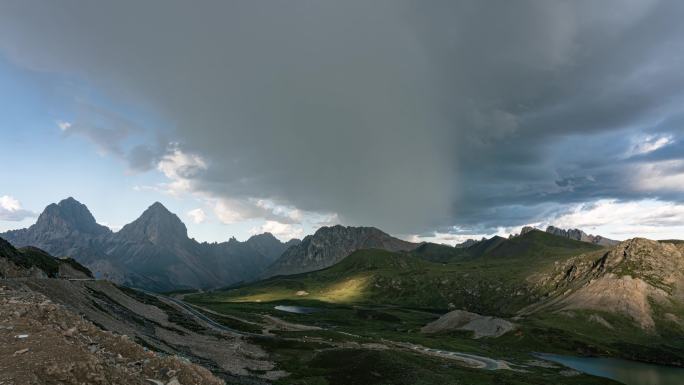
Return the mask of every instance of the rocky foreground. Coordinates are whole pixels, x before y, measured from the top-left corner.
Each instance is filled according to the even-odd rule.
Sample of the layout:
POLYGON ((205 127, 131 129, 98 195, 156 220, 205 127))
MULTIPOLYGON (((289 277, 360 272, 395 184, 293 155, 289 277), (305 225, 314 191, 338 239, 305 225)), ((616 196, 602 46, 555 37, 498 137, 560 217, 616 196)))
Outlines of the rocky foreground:
POLYGON ((0 282, 0 384, 126 384, 201 385, 224 384, 224 381, 214 376, 209 370, 174 356, 156 354, 131 341, 128 337, 103 330, 62 306, 52 302, 41 294, 29 290, 13 289, 0 282))

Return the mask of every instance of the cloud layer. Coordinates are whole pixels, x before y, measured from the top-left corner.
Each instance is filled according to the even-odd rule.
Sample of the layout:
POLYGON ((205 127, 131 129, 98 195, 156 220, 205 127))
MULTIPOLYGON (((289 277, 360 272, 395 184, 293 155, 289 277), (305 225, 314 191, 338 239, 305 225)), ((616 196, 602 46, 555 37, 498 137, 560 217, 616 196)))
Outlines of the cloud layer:
MULTIPOLYGON (((257 202, 309 212, 336 214, 347 224, 376 225, 395 233, 455 232, 458 227, 481 233, 560 216, 579 204, 609 199, 619 202, 646 199, 683 202, 684 160, 683 144, 684 44, 683 3, 672 1, 475 1, 215 2, 201 7, 186 2, 120 1, 101 4, 73 0, 54 4, 24 0, 0 4, 0 50, 20 65, 37 70, 76 74, 116 102, 140 105, 169 122, 174 147, 165 148, 151 143, 124 154, 142 170, 157 166, 170 180, 171 189, 195 192, 237 209, 228 210, 227 221, 241 212, 284 224, 288 216, 258 206, 257 202)), ((86 116, 66 131, 77 130, 103 149, 119 141, 115 127, 100 127, 86 116)))
POLYGON ((36 214, 28 210, 23 209, 21 204, 18 200, 11 196, 7 195, 2 195, 4 196, 0 196, 0 220, 5 221, 20 221, 27 218, 31 218, 36 216, 36 214))

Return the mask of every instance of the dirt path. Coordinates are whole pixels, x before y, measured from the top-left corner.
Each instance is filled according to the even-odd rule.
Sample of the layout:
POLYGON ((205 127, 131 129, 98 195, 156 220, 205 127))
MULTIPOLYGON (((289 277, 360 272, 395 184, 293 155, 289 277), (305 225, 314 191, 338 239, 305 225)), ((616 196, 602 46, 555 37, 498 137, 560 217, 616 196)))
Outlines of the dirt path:
POLYGON ((387 341, 395 346, 415 352, 426 355, 448 359, 456 360, 470 367, 488 370, 499 370, 506 369, 510 370, 511 368, 508 362, 471 354, 434 349, 415 344, 391 341, 387 341))

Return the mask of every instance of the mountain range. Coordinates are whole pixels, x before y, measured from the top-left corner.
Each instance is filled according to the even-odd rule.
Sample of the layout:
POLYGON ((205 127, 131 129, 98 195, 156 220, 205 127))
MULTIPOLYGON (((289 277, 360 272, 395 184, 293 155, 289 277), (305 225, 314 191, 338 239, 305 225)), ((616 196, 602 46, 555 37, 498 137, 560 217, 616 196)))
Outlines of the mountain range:
MULTIPOLYGON (((57 303, 75 319, 88 319, 98 328, 130 336, 140 348, 181 355, 231 380, 254 376, 277 383, 318 383, 322 374, 329 383, 379 383, 365 380, 395 374, 397 365, 388 365, 401 356, 401 369, 411 377, 408 383, 392 377, 392 383, 409 385, 419 376, 431 376, 429 384, 479 376, 474 384, 505 383, 515 375, 515 383, 600 384, 611 383, 545 366, 530 365, 530 352, 548 351, 569 355, 610 356, 684 367, 684 242, 634 238, 609 247, 579 231, 545 231, 526 227, 519 235, 506 238, 496 236, 456 247, 438 244, 405 242, 372 227, 325 226, 303 240, 282 243, 266 232, 243 242, 200 243, 188 237, 184 223, 160 203, 152 204, 139 218, 115 232, 97 224, 87 208, 71 198, 48 207, 31 228, 7 232, 13 243, 39 245, 16 248, 0 237, 0 289, 15 302, 0 302, 12 315, 18 303, 51 316, 24 315, 32 338, 41 338, 35 349, 56 343, 40 330, 57 330, 56 340, 70 339, 75 332, 52 310, 57 303), (460 350, 478 352, 477 361, 527 367, 524 372, 489 371, 442 364, 460 350), (122 284, 156 290, 187 287, 219 287, 223 289, 167 297, 120 286, 106 280, 92 279, 91 268, 97 277, 113 278, 122 284), (347 382, 329 382, 340 375, 338 367, 365 360, 374 353, 373 366, 351 371, 356 377, 347 382), (53 258, 44 248, 67 250, 86 266, 72 259, 53 258), (374 343, 351 342, 361 337, 374 343), (334 354, 323 361, 318 354, 334 354), (297 314, 301 304, 307 315, 297 314)), ((23 342, 10 335, 11 351, 23 351, 23 342)), ((92 341, 84 338, 78 350, 91 351, 92 341)), ((93 353, 109 365, 111 360, 93 353)))
POLYGON ((151 290, 164 291, 185 288, 206 288, 222 286, 253 279, 282 254, 287 247, 297 244, 299 240, 292 240, 286 243, 281 242, 269 233, 253 236, 244 242, 239 242, 233 238, 226 242, 216 243, 200 243, 188 237, 186 227, 179 218, 157 202, 144 211, 140 217, 117 232, 98 224, 86 206, 71 197, 47 206, 34 225, 24 229, 9 231, 0 235, 16 247, 35 246, 53 255, 72 257, 92 270, 97 277, 105 277, 119 283, 151 290))
MULTIPOLYGON (((0 235, 16 247, 34 246, 56 256, 68 256, 88 267, 96 277, 103 277, 121 284, 157 291, 167 291, 192 288, 217 288, 274 276, 296 274, 328 268, 356 251, 366 249, 380 249, 392 252, 410 252, 424 259, 436 262, 446 262, 486 254, 506 239, 496 236, 478 241, 468 241, 455 247, 430 243, 412 243, 394 237, 374 227, 347 227, 339 225, 322 227, 301 241, 294 239, 283 243, 269 233, 255 235, 242 243, 233 238, 226 242, 214 243, 198 242, 188 236, 186 227, 180 219, 158 202, 154 203, 135 220, 116 232, 98 223, 85 205, 70 197, 59 202, 48 205, 40 215, 35 224, 27 228, 5 232, 0 235)), ((617 242, 598 236, 588 235, 579 229, 563 230, 551 226, 546 231, 557 236, 603 246, 613 245, 617 242)))

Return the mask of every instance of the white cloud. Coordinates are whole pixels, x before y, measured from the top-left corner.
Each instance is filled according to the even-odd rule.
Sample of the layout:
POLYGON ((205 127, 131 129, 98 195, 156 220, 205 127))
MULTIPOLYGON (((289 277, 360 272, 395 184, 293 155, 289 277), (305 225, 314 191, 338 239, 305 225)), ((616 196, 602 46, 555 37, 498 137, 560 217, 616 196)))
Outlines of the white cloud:
POLYGON ((168 153, 161 158, 157 165, 157 169, 165 175, 171 181, 163 186, 163 190, 172 195, 178 195, 193 191, 193 179, 197 177, 207 169, 207 164, 200 155, 186 153, 175 147, 168 153))
POLYGON ((638 165, 634 171, 633 175, 632 186, 636 191, 655 192, 684 192, 684 160, 676 159, 678 160, 670 160, 647 163, 638 165))
POLYGON ((256 206, 269 212, 276 218, 283 222, 283 218, 287 220, 287 222, 298 223, 302 221, 303 217, 302 211, 294 207, 290 206, 279 205, 274 202, 270 200, 264 199, 259 199, 254 202, 256 206))
POLYGON ((35 217, 36 214, 28 210, 23 209, 21 203, 17 199, 9 195, 0 196, 0 220, 9 221, 20 221, 27 218, 35 217))
POLYGON ((57 121, 57 124, 61 131, 64 132, 68 130, 73 125, 69 122, 63 121, 57 121))
POLYGON ((282 223, 275 221, 267 220, 264 224, 258 227, 252 228, 250 231, 251 234, 258 234, 268 232, 272 234, 278 238, 285 241, 294 238, 302 238, 304 232, 301 227, 296 227, 295 225, 286 223, 282 223))
POLYGON ((416 243, 424 242, 428 242, 440 244, 444 244, 453 246, 457 244, 462 243, 469 239, 473 239, 478 240, 484 237, 488 237, 492 235, 486 234, 454 234, 448 233, 436 232, 430 235, 410 235, 404 238, 408 241, 416 243))
POLYGON ((198 208, 191 210, 186 213, 187 215, 194 223, 199 224, 205 222, 207 216, 205 212, 202 208, 198 208))
POLYGON ((119 231, 124 226, 120 225, 111 224, 107 222, 101 222, 100 225, 108 227, 111 230, 115 232, 119 231))
POLYGON ((664 135, 660 136, 654 135, 647 135, 634 138, 632 147, 628 153, 628 157, 631 156, 650 153, 668 145, 674 142, 673 135, 664 135))
POLYGON ((479 240, 483 238, 490 238, 494 236, 500 236, 506 238, 512 235, 516 235, 520 233, 523 227, 528 226, 543 229, 542 223, 537 222, 518 226, 508 227, 497 227, 495 232, 487 233, 478 233, 469 231, 458 227, 454 227, 454 232, 441 232, 437 231, 431 234, 415 235, 410 235, 403 238, 411 242, 429 242, 441 244, 445 244, 453 246, 466 241, 470 239, 479 240))
POLYGON ((622 202, 614 200, 601 200, 588 204, 581 204, 574 207, 569 211, 556 218, 551 224, 565 228, 579 228, 587 232, 599 234, 610 238, 623 239, 635 237, 643 237, 659 239, 670 238, 681 238, 684 233, 684 204, 650 199, 636 201, 622 202))

